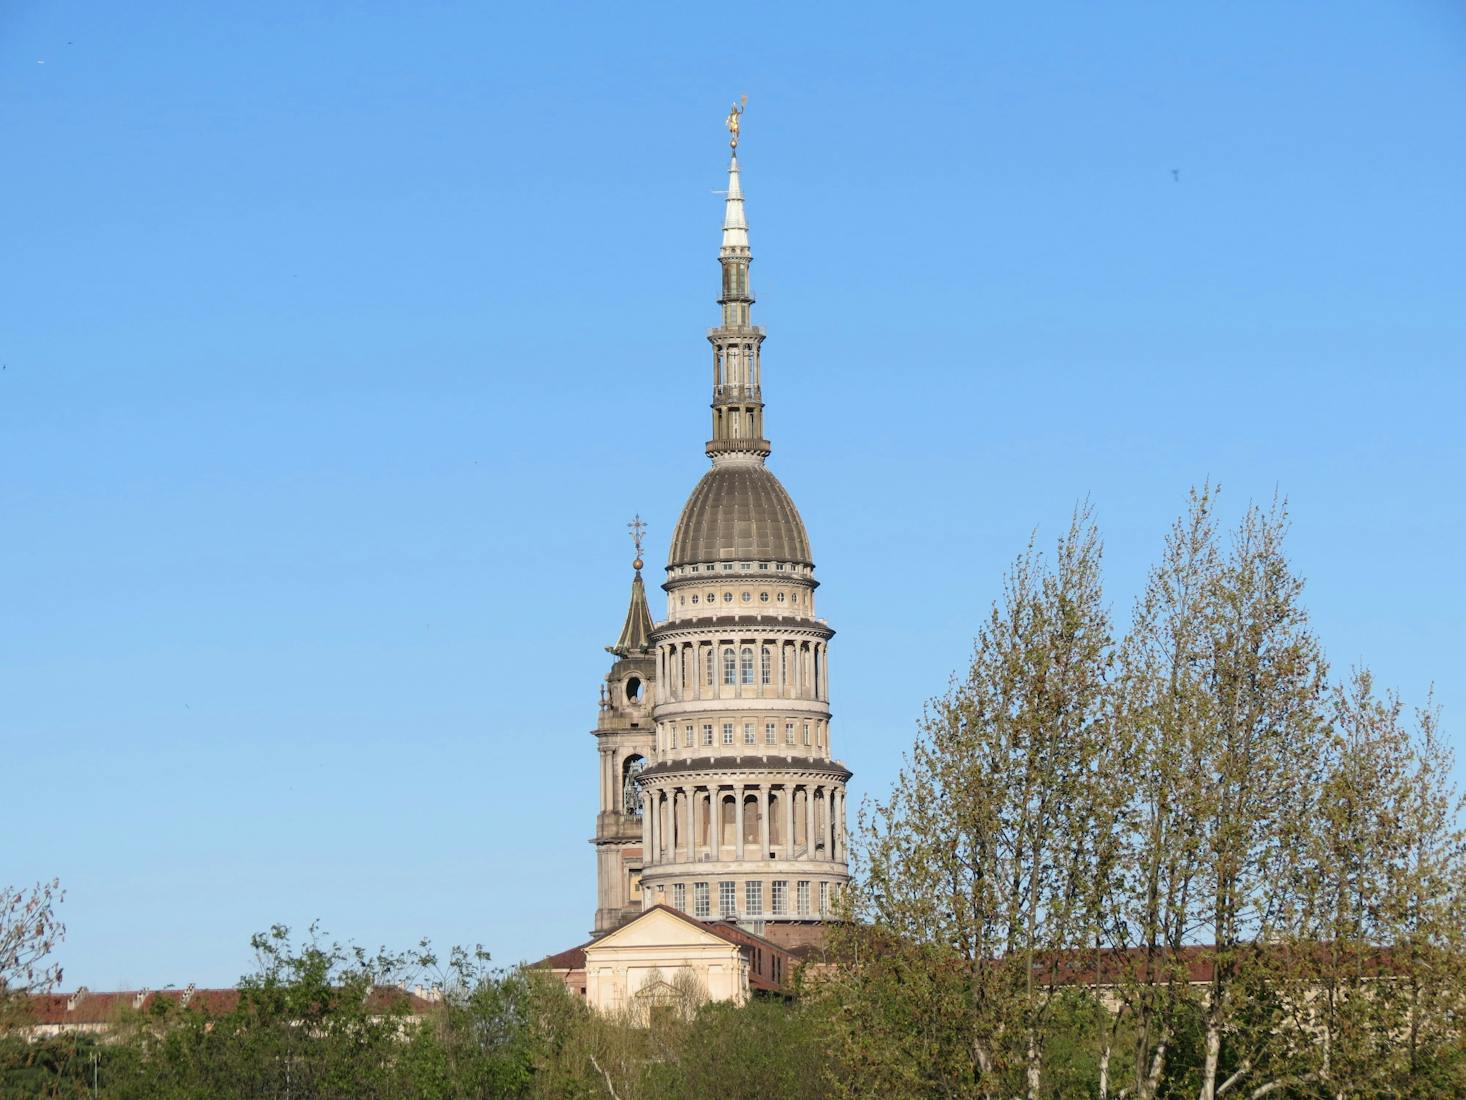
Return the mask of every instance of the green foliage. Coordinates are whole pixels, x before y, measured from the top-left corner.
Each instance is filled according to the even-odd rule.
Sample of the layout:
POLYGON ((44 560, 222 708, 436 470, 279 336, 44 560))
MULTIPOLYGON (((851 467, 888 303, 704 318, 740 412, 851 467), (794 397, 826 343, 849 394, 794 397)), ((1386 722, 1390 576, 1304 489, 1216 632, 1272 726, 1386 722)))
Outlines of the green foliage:
MULTIPOLYGON (((229 1013, 161 998, 116 1020, 105 1042, 73 1035, 31 1043, 0 1037, 0 1097, 256 1100, 466 1100, 487 1097, 653 1100, 800 1096, 1001 1098, 1438 1097, 1466 1095, 1466 836, 1450 778, 1452 763, 1431 705, 1412 715, 1361 671, 1332 688, 1283 547, 1286 511, 1249 509, 1228 546, 1217 537, 1213 490, 1201 489, 1171 530, 1123 637, 1114 637, 1101 583, 1099 534, 1082 509, 1052 556, 1021 554, 976 641, 969 671, 928 708, 891 797, 862 811, 852 889, 829 946, 838 963, 800 978, 797 1000, 707 1005, 689 973, 674 974, 648 1020, 599 1017, 542 972, 493 969, 484 951, 370 953, 275 928, 253 940, 258 962, 229 1013), (428 1007, 402 992, 421 986, 436 991, 428 1007)), ((58 934, 45 893, 28 911, 46 918, 23 936, 12 930, 9 974, 45 980, 46 931, 58 934)))
POLYGON ((259 966, 241 980, 239 1004, 225 1013, 154 997, 143 1012, 122 1011, 104 1041, 76 1034, 28 1043, 17 1035, 0 1038, 0 1098, 75 1100, 95 1095, 101 1100, 259 1100, 477 1100, 481 1098, 639 1098, 763 1097, 814 1093, 829 1074, 822 1052, 822 1017, 811 1007, 777 1001, 756 1001, 745 1006, 707 1005, 661 1016, 653 1028, 596 1016, 551 976, 527 969, 494 970, 485 952, 454 949, 442 963, 425 945, 404 953, 369 952, 322 941, 315 930, 299 945, 282 926, 253 939, 259 966), (421 983, 436 990, 432 1005, 417 1016, 403 991, 421 983))
POLYGON ((846 1095, 1042 1096, 1215 1097, 1226 1095, 1404 1096, 1457 1071, 1466 1015, 1466 839, 1431 707, 1407 724, 1395 699, 1375 699, 1367 673, 1333 689, 1285 550, 1286 507, 1249 508, 1227 543, 1217 536, 1214 490, 1202 488, 1170 532, 1124 636, 1113 641, 1100 586, 1098 535, 1082 510, 1048 562, 1031 548, 1017 559, 975 643, 971 667, 927 711, 890 797, 861 812, 853 917, 838 949, 852 963, 832 984, 840 1059, 858 1072, 837 1086, 846 1095), (1074 994, 1103 969, 1103 1004, 1074 994))

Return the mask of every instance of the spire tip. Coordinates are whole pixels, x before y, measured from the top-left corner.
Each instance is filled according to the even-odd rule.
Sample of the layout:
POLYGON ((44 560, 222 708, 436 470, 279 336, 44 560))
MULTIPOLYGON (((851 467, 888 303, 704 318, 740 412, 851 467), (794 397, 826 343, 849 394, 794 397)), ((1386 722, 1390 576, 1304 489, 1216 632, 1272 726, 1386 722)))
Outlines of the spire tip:
POLYGON ((734 158, 736 159, 736 150, 739 142, 741 129, 741 116, 746 108, 747 98, 746 93, 741 96, 740 101, 733 104, 724 124, 730 133, 730 146, 734 158))

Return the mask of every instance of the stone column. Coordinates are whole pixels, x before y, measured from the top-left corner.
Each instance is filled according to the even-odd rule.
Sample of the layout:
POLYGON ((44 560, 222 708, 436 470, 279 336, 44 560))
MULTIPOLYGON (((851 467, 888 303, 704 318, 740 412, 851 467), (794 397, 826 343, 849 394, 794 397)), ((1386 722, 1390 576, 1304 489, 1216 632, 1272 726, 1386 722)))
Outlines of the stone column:
POLYGON ((835 789, 832 785, 826 792, 826 811, 827 819, 826 823, 827 839, 826 848, 827 858, 834 859, 835 823, 835 789))
POLYGON ((710 806, 713 795, 711 786, 707 791, 703 792, 698 801, 701 803, 705 801, 709 806, 709 812, 707 816, 707 823, 704 827, 704 832, 701 841, 700 848, 705 849, 709 846, 712 817, 710 806))
POLYGON ((832 851, 834 856, 837 860, 843 858, 844 838, 843 831, 844 797, 843 788, 837 787, 833 788, 832 815, 832 824, 833 840, 832 851))
POLYGON ((647 823, 646 827, 648 847, 644 860, 648 864, 658 862, 659 828, 659 792, 651 790, 645 793, 643 804, 643 813, 647 823))
POLYGON ((684 792, 686 862, 695 862, 695 827, 694 818, 695 788, 687 787, 684 792))
POLYGON ((759 859, 767 859, 769 854, 769 789, 768 784, 760 783, 758 790, 759 820, 760 852, 759 859))
POLYGON ((601 765, 601 810, 605 812, 615 808, 609 797, 610 789, 610 781, 609 777, 610 771, 609 751, 603 748, 600 753, 601 765))
POLYGON ((806 858, 813 860, 815 852, 815 822, 814 799, 814 786, 807 782, 805 786, 806 802, 806 858))
POLYGON ((643 866, 651 864, 651 826, 650 797, 644 793, 642 807, 642 834, 643 866))
POLYGON ((793 784, 787 779, 783 786, 783 792, 781 796, 783 804, 783 858, 790 859, 794 848, 793 784))
POLYGON ((734 784, 735 800, 735 858, 741 862, 745 857, 744 846, 744 802, 742 785, 734 784))

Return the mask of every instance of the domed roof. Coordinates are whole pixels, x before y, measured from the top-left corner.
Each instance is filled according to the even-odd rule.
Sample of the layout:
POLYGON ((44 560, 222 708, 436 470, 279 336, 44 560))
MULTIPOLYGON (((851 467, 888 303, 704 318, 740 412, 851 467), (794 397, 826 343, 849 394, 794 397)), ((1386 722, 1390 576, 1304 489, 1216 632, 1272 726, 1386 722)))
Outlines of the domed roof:
POLYGON ((673 533, 668 562, 669 567, 697 562, 767 560, 812 564, 806 527, 785 488, 761 462, 729 462, 714 465, 700 480, 686 502, 673 533))

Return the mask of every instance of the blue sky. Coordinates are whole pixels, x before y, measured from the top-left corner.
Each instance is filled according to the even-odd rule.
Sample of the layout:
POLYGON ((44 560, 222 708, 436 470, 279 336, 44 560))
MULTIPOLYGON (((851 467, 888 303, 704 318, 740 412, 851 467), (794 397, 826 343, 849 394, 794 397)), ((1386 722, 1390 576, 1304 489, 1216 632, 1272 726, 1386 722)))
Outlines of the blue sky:
POLYGON ((1106 534, 1109 599, 1122 620, 1190 484, 1220 482, 1227 519, 1281 491, 1293 504, 1292 553, 1334 666, 1365 662, 1413 702, 1434 682, 1453 740, 1461 745, 1466 319, 1466 7, 1405 3, 961 5, 6 4, 0 18, 0 783, 8 818, 0 881, 65 880, 67 987, 231 983, 248 967, 248 935, 279 921, 373 944, 483 942, 505 963, 581 942, 592 918, 596 690, 626 605, 632 512, 646 516, 654 565, 703 459, 727 102, 746 91, 744 165, 774 467, 804 513, 822 579, 821 610, 839 631, 831 661, 836 753, 855 770, 854 796, 886 790, 921 708, 965 661, 975 626, 1032 530, 1048 544, 1087 495, 1106 534))

